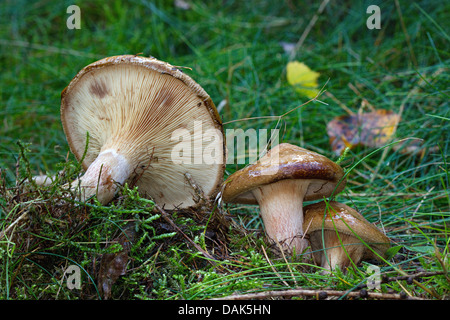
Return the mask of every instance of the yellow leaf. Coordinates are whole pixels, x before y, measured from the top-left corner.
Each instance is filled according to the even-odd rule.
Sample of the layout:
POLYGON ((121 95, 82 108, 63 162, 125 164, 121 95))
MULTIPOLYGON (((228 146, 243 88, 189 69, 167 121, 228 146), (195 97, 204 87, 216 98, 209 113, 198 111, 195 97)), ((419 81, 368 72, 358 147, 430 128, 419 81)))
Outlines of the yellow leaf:
POLYGON ((317 80, 320 74, 320 73, 311 70, 308 66, 303 63, 296 61, 292 61, 287 64, 287 80, 289 84, 295 87, 296 91, 305 96, 309 98, 315 98, 319 91, 318 88, 318 84, 317 80))

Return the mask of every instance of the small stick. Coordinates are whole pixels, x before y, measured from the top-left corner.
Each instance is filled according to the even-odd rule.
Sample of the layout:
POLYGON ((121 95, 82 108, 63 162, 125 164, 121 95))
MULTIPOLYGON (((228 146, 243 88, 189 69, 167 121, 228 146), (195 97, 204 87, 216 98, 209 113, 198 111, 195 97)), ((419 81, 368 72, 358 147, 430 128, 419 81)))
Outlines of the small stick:
POLYGON ((368 292, 364 290, 363 292, 353 292, 333 290, 322 290, 300 289, 288 289, 290 290, 271 291, 251 293, 239 295, 231 295, 219 298, 213 299, 214 300, 238 300, 261 299, 266 299, 276 297, 284 297, 307 296, 314 296, 323 299, 330 296, 335 296, 340 297, 344 296, 349 297, 359 297, 379 299, 402 300, 424 300, 419 298, 413 297, 408 297, 404 294, 379 293, 377 292, 368 292))
POLYGON ((264 248, 264 246, 261 246, 262 249, 267 262, 270 264, 272 270, 280 279, 283 283, 284 285, 288 286, 288 283, 284 280, 283 279, 276 269, 275 269, 273 265, 268 257, 264 248))
POLYGON ((298 51, 302 46, 305 40, 313 27, 318 19, 319 16, 323 11, 329 2, 329 0, 323 0, 317 11, 310 21, 309 22, 309 23, 302 34, 300 38, 296 44, 294 50, 292 50, 290 55, 289 60, 292 60, 295 56, 298 51))
MULTIPOLYGON (((134 186, 137 182, 142 176, 145 171, 149 168, 153 159, 155 146, 154 148, 153 146, 152 152, 150 156, 150 158, 146 166, 142 168, 142 170, 138 176, 134 178, 132 182, 130 184, 131 187, 135 187, 134 186)), ((135 173, 137 168, 137 166, 134 170, 135 173)))
POLYGON ((184 233, 170 218, 167 212, 160 207, 160 206, 155 203, 154 207, 155 206, 161 214, 164 220, 172 226, 176 231, 176 232, 180 234, 190 243, 200 252, 206 257, 211 264, 215 266, 214 259, 209 253, 204 250, 197 244, 184 233))
POLYGON ((200 186, 196 183, 190 174, 186 172, 185 175, 184 173, 185 178, 191 187, 192 187, 196 194, 199 199, 197 199, 197 203, 198 202, 201 200, 206 200, 206 198, 203 191, 200 186))
POLYGON ((11 228, 15 225, 21 220, 28 215, 28 211, 26 211, 23 213, 13 222, 3 231, 0 234, 0 239, 2 239, 11 228))

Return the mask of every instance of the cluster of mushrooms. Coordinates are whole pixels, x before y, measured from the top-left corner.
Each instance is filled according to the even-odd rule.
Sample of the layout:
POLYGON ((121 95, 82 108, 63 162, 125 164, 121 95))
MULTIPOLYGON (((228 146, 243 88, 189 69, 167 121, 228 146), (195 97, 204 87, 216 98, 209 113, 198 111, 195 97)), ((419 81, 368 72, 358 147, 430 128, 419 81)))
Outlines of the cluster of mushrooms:
POLYGON ((235 203, 258 204, 267 236, 279 249, 289 253, 301 253, 310 248, 314 261, 326 270, 332 270, 338 267, 342 270, 365 259, 383 259, 389 246, 389 240, 382 231, 368 221, 359 213, 347 205, 334 201, 322 201, 304 206, 302 202, 322 199, 333 196, 344 189, 346 182, 343 169, 325 156, 288 143, 281 143, 273 148, 264 156, 255 163, 230 175, 226 181, 223 196, 224 202, 235 203))
MULTIPOLYGON (((223 182, 227 150, 220 116, 210 96, 191 78, 176 67, 153 58, 131 55, 123 55, 105 58, 83 68, 63 91, 61 97, 61 120, 71 151, 82 164, 86 172, 67 186, 79 192, 80 200, 84 201, 95 195, 102 204, 106 204, 113 199, 119 185, 132 182, 138 189, 141 196, 153 199, 157 204, 168 210, 195 208, 197 196, 191 181, 200 189, 205 197, 215 200, 219 194, 226 203, 258 204, 266 235, 270 242, 290 254, 298 254, 310 249, 315 262, 325 269, 346 268, 352 261, 356 264, 363 259, 384 257, 389 245, 389 239, 355 210, 344 204, 323 199, 336 195, 344 189, 346 181, 342 167, 322 155, 285 142, 275 146, 255 163, 235 172, 223 182), (181 142, 172 135, 175 130, 183 130, 190 133, 189 142, 192 161, 173 162, 173 151, 181 142), (204 135, 198 134, 199 124, 202 131, 213 130, 220 133, 220 137, 204 143, 204 135), (211 151, 215 160, 206 163, 192 157, 211 151), (316 203, 303 206, 303 201, 323 200, 316 203)), ((42 183, 50 177, 37 177, 36 181, 42 183)))

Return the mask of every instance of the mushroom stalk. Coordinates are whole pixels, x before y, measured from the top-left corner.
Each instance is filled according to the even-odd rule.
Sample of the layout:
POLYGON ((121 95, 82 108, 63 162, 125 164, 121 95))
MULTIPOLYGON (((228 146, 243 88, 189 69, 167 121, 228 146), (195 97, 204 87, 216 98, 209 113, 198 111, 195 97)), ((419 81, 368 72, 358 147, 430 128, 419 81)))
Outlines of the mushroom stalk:
POLYGON ((313 252, 313 256, 317 263, 319 265, 325 269, 330 270, 335 270, 337 266, 343 271, 353 263, 358 264, 363 258, 365 249, 364 245, 355 237, 351 235, 340 234, 340 242, 337 236, 335 230, 323 230, 323 238, 326 240, 324 245, 322 241, 322 231, 318 231, 311 234, 311 242, 320 244, 313 252))
POLYGON ((334 201, 326 203, 324 201, 316 203, 303 207, 305 217, 304 232, 308 234, 313 257, 316 263, 327 270, 333 270, 338 267, 344 271, 348 267, 354 264, 356 265, 361 261, 367 259, 372 259, 381 260, 380 257, 385 257, 385 254, 389 247, 389 238, 379 229, 368 221, 358 212, 352 208, 344 204, 334 201))
POLYGON ((70 184, 73 189, 78 189, 78 185, 81 190, 81 200, 83 201, 96 194, 100 203, 105 204, 112 200, 115 194, 117 188, 117 184, 123 184, 129 177, 132 172, 132 168, 128 160, 122 155, 118 153, 113 149, 109 149, 100 153, 96 159, 91 164, 83 176, 77 179, 70 184))
POLYGON ((262 186, 251 191, 257 200, 260 207, 260 214, 264 224, 267 235, 272 241, 280 244, 282 249, 291 252, 295 249, 295 253, 301 253, 307 248, 308 242, 303 236, 303 200, 311 180, 301 180, 300 184, 298 180, 283 180, 276 183, 262 186))

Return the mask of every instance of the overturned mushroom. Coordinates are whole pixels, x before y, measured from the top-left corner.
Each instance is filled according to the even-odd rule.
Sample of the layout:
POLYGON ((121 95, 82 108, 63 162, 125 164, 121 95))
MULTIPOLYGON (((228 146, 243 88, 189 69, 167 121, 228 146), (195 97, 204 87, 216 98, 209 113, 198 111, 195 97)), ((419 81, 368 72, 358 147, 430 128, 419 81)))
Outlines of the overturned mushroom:
POLYGON ((231 203, 259 204, 261 215, 267 235, 273 242, 281 244, 283 250, 290 252, 295 248, 295 252, 300 253, 309 245, 303 237, 303 201, 315 200, 339 193, 345 187, 344 173, 341 167, 324 156, 297 146, 286 143, 282 143, 273 148, 257 162, 229 176, 225 183, 223 194, 223 201, 231 203))
POLYGON ((63 91, 61 99, 61 120, 71 150, 78 160, 82 159, 86 144, 87 133, 89 133, 89 143, 82 165, 86 171, 83 176, 71 183, 72 187, 80 186, 82 201, 95 194, 103 205, 113 199, 118 184, 131 182, 137 185, 142 196, 150 197, 166 209, 190 207, 195 205, 195 192, 186 180, 184 175, 189 174, 207 198, 213 196, 217 191, 222 181, 225 162, 225 148, 222 125, 219 115, 209 95, 193 80, 174 66, 156 59, 130 55, 107 57, 83 68, 63 91))
POLYGON ((317 203, 311 204, 304 207, 305 219, 304 226, 304 233, 308 234, 314 260, 317 264, 326 269, 333 270, 337 267, 344 270, 351 265, 352 261, 355 265, 363 260, 370 259, 380 260, 380 256, 384 258, 390 242, 387 236, 375 226, 369 222, 360 214, 355 210, 344 204, 333 201, 327 203, 323 201, 317 203))

